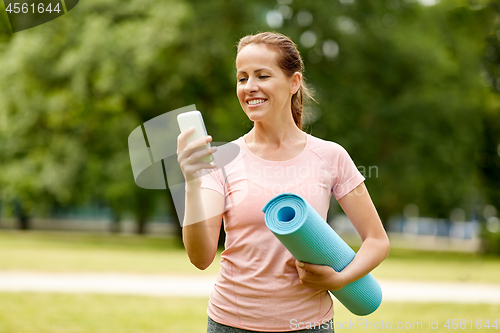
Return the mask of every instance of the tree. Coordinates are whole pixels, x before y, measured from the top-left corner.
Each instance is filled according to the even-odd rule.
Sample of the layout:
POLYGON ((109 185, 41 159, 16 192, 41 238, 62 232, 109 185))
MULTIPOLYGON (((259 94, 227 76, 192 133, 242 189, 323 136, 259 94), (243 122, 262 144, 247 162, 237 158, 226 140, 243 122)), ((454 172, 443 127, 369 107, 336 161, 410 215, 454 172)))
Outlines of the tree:
POLYGON ((390 1, 373 3, 372 2, 310 3, 306 5, 295 3, 291 6, 296 19, 286 20, 281 30, 299 42, 306 64, 306 76, 314 86, 319 104, 311 107, 317 120, 312 126, 312 133, 341 144, 349 151, 357 164, 367 170, 374 166, 376 171, 366 181, 376 205, 384 220, 401 211, 409 203, 417 204, 424 215, 447 218, 454 207, 462 207, 471 212, 469 201, 476 185, 473 180, 477 173, 474 158, 482 129, 482 118, 489 106, 484 102, 487 94, 481 74, 481 56, 483 35, 487 28, 488 10, 471 10, 460 2, 444 2, 432 7, 423 7, 418 2, 390 1), (299 23, 299 12, 305 18, 299 23))
MULTIPOLYGON (((476 161, 480 171, 481 191, 485 197, 484 202, 492 205, 498 210, 500 206, 500 163, 500 71, 500 27, 499 23, 500 13, 500 6, 497 2, 491 1, 488 7, 491 13, 488 21, 489 25, 489 32, 486 38, 483 59, 490 88, 492 94, 488 101, 492 107, 483 119, 483 136, 478 151, 476 161)), ((484 221, 488 219, 482 229, 484 250, 493 253, 500 254, 500 233, 492 228, 487 227, 488 223, 494 222, 498 217, 492 216, 485 216, 483 209, 478 209, 477 215, 484 221)))
POLYGON ((160 53, 173 53, 176 41, 180 38, 180 25, 189 13, 189 6, 175 1, 150 2, 118 1, 101 2, 95 1, 78 6, 64 17, 39 27, 14 35, 1 52, 0 95, 4 108, 1 113, 0 155, 2 159, 0 182, 4 201, 18 200, 26 211, 44 208, 47 212, 55 203, 64 205, 81 203, 90 200, 105 199, 118 215, 134 206, 141 233, 146 219, 152 212, 152 193, 146 194, 135 186, 131 173, 126 138, 133 128, 161 110, 155 102, 152 78, 156 78, 155 65, 160 53), (168 22, 163 21, 168 16, 168 22))
POLYGON ((226 112, 226 117, 208 116, 207 126, 232 128, 227 124, 238 118, 228 116, 226 106, 238 106, 237 100, 226 92, 226 88, 232 90, 230 77, 234 59, 226 56, 236 37, 236 32, 225 29, 224 22, 234 26, 244 16, 236 17, 229 15, 236 9, 243 15, 242 1, 227 5, 222 2, 205 3, 169 1, 90 1, 82 3, 65 16, 42 26, 16 34, 1 52, 0 97, 5 107, 0 113, 3 120, 0 137, 0 155, 2 159, 0 182, 4 201, 18 200, 25 211, 48 210, 55 205, 77 205, 90 200, 104 200, 112 209, 117 220, 126 211, 134 212, 138 225, 138 232, 143 232, 146 221, 154 211, 157 193, 138 188, 133 182, 127 147, 127 135, 137 126, 162 113, 195 102, 204 110, 213 110, 213 115, 226 112), (224 10, 223 21, 217 15, 217 10, 224 10), (214 43, 214 34, 211 28, 215 28, 218 42, 214 43))
POLYGON ((92 199, 102 199, 114 209, 117 218, 127 211, 134 211, 140 227, 154 211, 157 192, 138 189, 133 182, 126 144, 128 135, 135 127, 165 112, 194 103, 203 111, 208 130, 216 141, 230 141, 245 133, 252 126, 242 111, 235 95, 235 42, 244 35, 266 30, 276 30, 287 34, 298 44, 306 64, 306 79, 313 85, 318 103, 308 105, 311 134, 343 144, 358 165, 374 172, 366 181, 384 221, 410 203, 418 204, 422 214, 445 218, 454 207, 462 207, 469 211, 477 170, 474 157, 483 132, 483 116, 491 110, 490 95, 481 75, 482 44, 491 13, 489 8, 470 8, 461 1, 448 1, 426 8, 417 2, 393 0, 381 2, 342 1, 278 4, 265 1, 246 2, 240 1, 107 1, 87 0, 62 17, 44 25, 12 36, 3 35, 0 57, 0 96, 4 108, 0 110, 0 164, 0 186, 4 200, 19 200, 26 208, 80 203, 92 199))
POLYGON ((500 194, 498 190, 500 187, 500 101, 499 97, 500 87, 500 25, 498 21, 500 17, 500 4, 493 2, 488 5, 492 9, 492 14, 490 18, 490 31, 486 39, 486 44, 484 56, 484 61, 491 89, 494 95, 490 100, 492 107, 491 111, 486 115, 483 121, 484 131, 482 146, 478 155, 478 162, 486 192, 490 202, 498 208, 500 205, 500 194))

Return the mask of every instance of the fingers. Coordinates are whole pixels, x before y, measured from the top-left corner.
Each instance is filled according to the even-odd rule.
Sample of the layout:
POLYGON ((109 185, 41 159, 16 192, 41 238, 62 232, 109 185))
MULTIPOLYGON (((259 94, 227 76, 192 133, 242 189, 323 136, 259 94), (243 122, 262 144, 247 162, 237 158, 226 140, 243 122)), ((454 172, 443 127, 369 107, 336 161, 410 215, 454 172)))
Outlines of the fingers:
MULTIPOLYGON (((190 135, 194 133, 195 129, 193 126, 180 134, 177 139, 177 153, 178 157, 177 159, 182 169, 187 165, 199 164, 199 160, 204 157, 210 154, 212 154, 218 149, 215 147, 210 147, 206 144, 212 142, 212 137, 208 135, 189 143, 186 142, 190 135)), ((202 168, 207 168, 206 162, 204 166, 198 165, 202 168)), ((212 168, 215 166, 213 165, 208 165, 208 168, 212 168)))
MULTIPOLYGON (((178 161, 181 167, 184 168, 188 165, 192 165, 199 164, 201 159, 216 152, 218 147, 198 147, 193 149, 186 149, 182 151, 178 155, 178 161)), ((205 163, 201 163, 205 165, 201 168, 206 168, 207 164, 209 169, 215 167, 215 163, 205 163)))
POLYGON ((201 159, 212 154, 217 151, 217 147, 210 147, 207 149, 204 147, 200 148, 202 149, 197 148, 190 151, 188 151, 188 153, 191 152, 188 159, 193 162, 199 161, 201 159))
POLYGON ((315 266, 317 266, 318 265, 314 265, 307 263, 299 261, 296 261, 296 266, 298 271, 308 272, 313 273, 315 272, 315 266))
POLYGON ((179 155, 180 151, 185 150, 187 138, 195 131, 195 128, 193 126, 185 131, 181 132, 181 133, 177 138, 177 152, 179 155))
POLYGON ((332 274, 335 274, 334 270, 331 267, 322 265, 316 265, 304 262, 296 261, 296 266, 298 274, 300 279, 300 283, 308 287, 319 289, 329 289, 325 286, 332 274))
POLYGON ((177 138, 177 151, 178 155, 182 150, 196 148, 204 145, 212 141, 212 137, 209 135, 206 136, 198 139, 188 144, 187 141, 190 135, 194 133, 195 129, 196 128, 192 127, 187 130, 181 133, 177 138))
POLYGON ((343 274, 335 271, 332 267, 324 265, 318 265, 297 261, 295 262, 300 281, 300 283, 305 286, 308 287, 321 290, 338 290, 342 288, 350 282, 347 277, 343 274))
POLYGON ((212 141, 212 136, 206 136, 193 141, 187 144, 188 139, 194 132, 196 128, 192 127, 180 134, 177 139, 177 160, 181 169, 187 184, 192 184, 189 186, 200 186, 201 184, 200 178, 202 175, 201 169, 215 169, 215 162, 207 163, 201 159, 213 153, 218 149, 215 147, 211 147, 207 144, 212 141))
POLYGON ((312 274, 306 268, 309 264, 303 262, 297 261, 295 262, 297 270, 297 271, 302 284, 304 279, 306 279, 308 274, 312 274))
POLYGON ((197 175, 195 174, 202 169, 213 169, 214 167, 212 163, 206 163, 200 162, 198 163, 188 164, 184 166, 183 171, 184 169, 185 175, 190 175, 186 177, 186 179, 190 179, 197 178, 201 176, 201 173, 197 175))
POLYGON ((209 134, 208 136, 198 139, 190 143, 185 146, 185 149, 196 149, 196 148, 205 146, 206 144, 211 142, 212 140, 212 138, 209 134))

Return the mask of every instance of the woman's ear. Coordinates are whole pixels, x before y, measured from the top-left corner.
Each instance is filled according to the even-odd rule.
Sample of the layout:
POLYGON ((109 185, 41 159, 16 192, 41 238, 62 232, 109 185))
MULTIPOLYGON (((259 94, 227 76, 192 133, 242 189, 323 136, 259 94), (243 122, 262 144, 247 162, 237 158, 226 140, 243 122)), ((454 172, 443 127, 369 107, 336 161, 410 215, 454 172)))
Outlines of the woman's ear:
POLYGON ((295 72, 292 77, 292 82, 290 91, 293 96, 299 89, 301 85, 302 81, 302 74, 299 72, 295 72))

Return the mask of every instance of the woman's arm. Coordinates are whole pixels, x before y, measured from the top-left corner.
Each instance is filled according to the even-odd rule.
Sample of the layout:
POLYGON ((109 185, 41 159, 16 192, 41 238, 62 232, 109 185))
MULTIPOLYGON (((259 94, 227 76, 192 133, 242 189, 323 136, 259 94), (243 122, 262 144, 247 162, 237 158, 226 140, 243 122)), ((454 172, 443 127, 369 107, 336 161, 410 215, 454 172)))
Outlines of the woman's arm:
POLYGON ((222 219, 222 214, 224 207, 224 196, 218 192, 210 189, 192 188, 186 187, 185 210, 185 215, 182 230, 182 235, 185 248, 192 264, 201 270, 208 268, 213 261, 216 254, 222 219))
POLYGON ((218 241, 224 208, 224 196, 216 191, 208 189, 201 189, 201 183, 202 169, 212 169, 216 166, 212 163, 206 163, 202 161, 203 157, 216 151, 216 147, 212 147, 210 150, 204 145, 213 139, 209 136, 205 137, 186 145, 186 138, 195 130, 193 128, 180 134, 178 138, 177 149, 178 161, 186 181, 185 186, 185 212, 182 227, 182 235, 184 244, 190 261, 198 268, 202 270, 206 269, 213 261, 216 254, 218 241))
POLYGON ((390 246, 388 238, 377 212, 369 195, 367 188, 363 182, 353 190, 338 201, 340 205, 358 232, 362 240, 362 245, 352 262, 340 272, 335 272, 332 267, 298 262, 296 264, 302 284, 314 288, 328 290, 337 290, 348 284, 357 280, 366 275, 381 263, 389 254, 390 246))

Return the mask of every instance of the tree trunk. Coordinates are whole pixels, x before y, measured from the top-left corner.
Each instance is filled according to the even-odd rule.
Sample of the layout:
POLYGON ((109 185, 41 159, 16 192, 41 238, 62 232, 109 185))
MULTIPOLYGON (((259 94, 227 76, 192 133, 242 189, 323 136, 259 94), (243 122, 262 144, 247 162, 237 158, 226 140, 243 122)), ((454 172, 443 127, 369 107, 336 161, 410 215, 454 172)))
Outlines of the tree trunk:
POLYGON ((141 235, 145 234, 146 230, 146 225, 147 221, 146 216, 139 216, 137 220, 137 228, 136 232, 141 235))
POLYGON ((17 215, 18 223, 18 229, 23 230, 27 230, 31 229, 30 217, 26 212, 22 204, 19 200, 15 200, 14 203, 14 208, 16 217, 17 215))
POLYGON ((18 228, 21 230, 28 230, 31 228, 29 216, 25 215, 20 215, 22 216, 18 216, 18 228))
POLYGON ((113 210, 112 213, 112 219, 110 227, 110 232, 116 234, 120 233, 121 231, 121 212, 120 212, 113 210))
POLYGON ((137 189, 135 196, 135 214, 137 226, 136 233, 141 235, 146 233, 146 224, 149 217, 152 216, 154 209, 155 194, 153 191, 144 189, 137 189))

